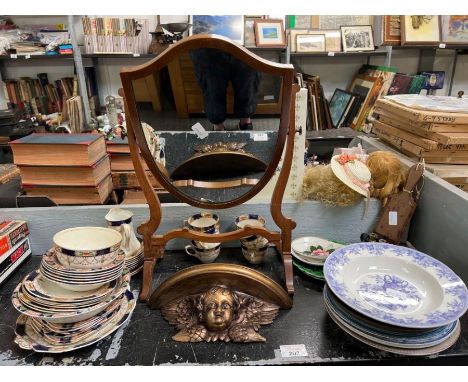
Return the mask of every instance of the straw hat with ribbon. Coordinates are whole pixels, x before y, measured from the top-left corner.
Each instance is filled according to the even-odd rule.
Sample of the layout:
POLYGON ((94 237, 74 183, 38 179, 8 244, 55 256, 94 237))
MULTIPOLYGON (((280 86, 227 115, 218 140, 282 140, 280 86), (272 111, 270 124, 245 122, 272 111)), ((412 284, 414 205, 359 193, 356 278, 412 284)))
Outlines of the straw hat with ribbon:
POLYGON ((370 198, 369 187, 370 187, 371 175, 370 171, 366 165, 353 155, 342 154, 333 156, 331 162, 331 167, 334 174, 338 179, 350 188, 367 198, 370 198))

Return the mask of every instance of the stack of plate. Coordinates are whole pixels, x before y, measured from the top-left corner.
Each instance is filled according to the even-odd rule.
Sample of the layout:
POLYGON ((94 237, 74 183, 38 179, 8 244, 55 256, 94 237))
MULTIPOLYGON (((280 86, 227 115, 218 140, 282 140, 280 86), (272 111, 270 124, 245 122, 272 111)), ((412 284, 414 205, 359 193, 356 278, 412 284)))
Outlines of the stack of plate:
POLYGON ((128 319, 135 306, 135 298, 129 289, 130 273, 125 267, 125 254, 120 249, 121 235, 110 229, 104 229, 97 227, 81 227, 63 231, 54 236, 54 241, 57 246, 50 250, 43 256, 40 269, 29 274, 15 289, 12 296, 13 305, 21 314, 17 321, 15 342, 22 348, 39 352, 60 353, 80 348, 96 342, 113 332, 128 319), (60 244, 66 242, 69 248, 60 244), (82 237, 88 237, 85 242, 82 237))
POLYGON ((321 238, 308 236, 310 237, 301 237, 292 241, 292 247, 293 265, 300 271, 309 276, 324 281, 323 268, 324 263, 328 256, 343 245, 321 238))
POLYGON ((460 333, 459 319, 468 308, 468 292, 464 283, 454 272, 441 262, 425 254, 409 248, 382 243, 360 243, 340 248, 328 257, 324 266, 324 273, 327 285, 324 291, 325 306, 330 316, 340 328, 357 339, 373 347, 399 354, 412 355, 429 355, 443 351, 455 343, 460 333))
POLYGON ((129 271, 132 276, 140 272, 143 266, 144 258, 144 247, 142 243, 140 247, 140 248, 132 254, 130 254, 126 255, 125 260, 125 266, 129 271))

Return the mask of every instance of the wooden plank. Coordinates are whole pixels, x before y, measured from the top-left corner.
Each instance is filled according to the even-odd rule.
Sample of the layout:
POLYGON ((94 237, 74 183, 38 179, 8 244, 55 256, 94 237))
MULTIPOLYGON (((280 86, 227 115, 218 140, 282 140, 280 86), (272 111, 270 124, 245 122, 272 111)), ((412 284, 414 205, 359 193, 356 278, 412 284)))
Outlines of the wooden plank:
POLYGON ((415 122, 422 122, 444 124, 468 124, 468 113, 460 113, 438 112, 414 109, 414 108, 407 107, 396 102, 384 98, 376 101, 376 106, 385 110, 393 114, 395 114, 415 122))
POLYGON ((390 117, 384 114, 378 114, 378 120, 381 122, 396 128, 402 129, 404 130, 422 137, 430 139, 438 142, 442 144, 468 144, 468 133, 459 132, 443 133, 433 132, 424 130, 411 125, 404 121, 402 122, 392 116, 390 117))
POLYGON ((377 115, 385 117, 393 120, 401 124, 404 124, 419 130, 423 130, 426 132, 433 132, 450 133, 455 132, 459 133, 468 132, 468 124, 457 125, 449 124, 441 124, 425 122, 415 122, 397 115, 393 113, 387 111, 381 108, 376 108, 373 115, 377 115))
POLYGON ((374 121, 373 124, 392 135, 396 136, 407 141, 419 146, 428 151, 433 150, 439 151, 468 150, 468 145, 444 145, 438 142, 425 138, 419 136, 391 126, 387 124, 380 121, 374 121))
POLYGON ((441 178, 459 177, 463 177, 468 176, 468 165, 452 165, 434 164, 430 164, 425 167, 430 171, 441 178))

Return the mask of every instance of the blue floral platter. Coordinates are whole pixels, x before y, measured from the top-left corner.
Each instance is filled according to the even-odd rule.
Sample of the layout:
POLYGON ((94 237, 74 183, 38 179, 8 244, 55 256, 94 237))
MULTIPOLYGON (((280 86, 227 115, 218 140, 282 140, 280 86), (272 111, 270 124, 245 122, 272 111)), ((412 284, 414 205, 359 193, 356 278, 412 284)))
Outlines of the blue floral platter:
POLYGON ((409 248, 382 243, 359 243, 337 249, 328 257, 324 265, 325 280, 332 291, 339 299, 351 308, 368 317, 387 324, 409 328, 433 328, 443 326, 455 321, 465 313, 468 307, 468 291, 463 281, 449 268, 439 261, 421 252, 409 248))

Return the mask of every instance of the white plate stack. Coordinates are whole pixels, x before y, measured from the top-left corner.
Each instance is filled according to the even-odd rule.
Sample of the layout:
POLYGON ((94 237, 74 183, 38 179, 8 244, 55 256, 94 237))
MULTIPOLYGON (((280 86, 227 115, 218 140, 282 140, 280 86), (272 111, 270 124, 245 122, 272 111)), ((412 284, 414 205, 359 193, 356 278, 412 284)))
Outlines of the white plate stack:
POLYGON ((359 243, 337 249, 327 259, 324 265, 324 273, 327 285, 324 291, 325 308, 335 323, 346 332, 357 339, 373 347, 397 354, 412 355, 428 355, 440 352, 453 345, 457 340, 460 334, 459 318, 466 312, 468 305, 468 292, 465 284, 452 270, 439 261, 423 253, 409 248, 382 243, 359 243))
POLYGON ((57 246, 44 255, 39 269, 26 276, 13 292, 12 299, 13 305, 21 314, 17 321, 15 342, 22 348, 47 353, 61 353, 84 347, 96 342, 110 334, 128 320, 136 304, 135 298, 129 288, 131 274, 125 267, 125 255, 120 249, 121 234, 111 229, 96 227, 80 227, 60 232, 54 236, 54 241, 57 246))

